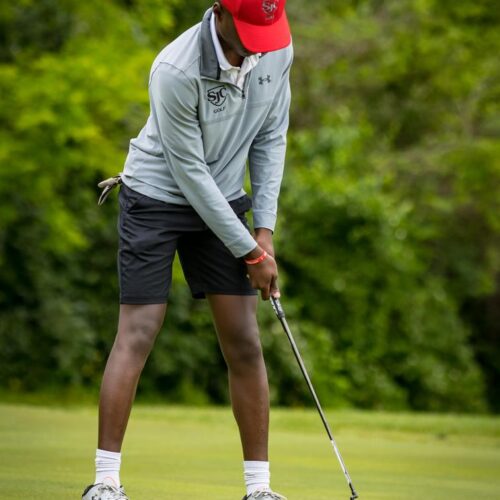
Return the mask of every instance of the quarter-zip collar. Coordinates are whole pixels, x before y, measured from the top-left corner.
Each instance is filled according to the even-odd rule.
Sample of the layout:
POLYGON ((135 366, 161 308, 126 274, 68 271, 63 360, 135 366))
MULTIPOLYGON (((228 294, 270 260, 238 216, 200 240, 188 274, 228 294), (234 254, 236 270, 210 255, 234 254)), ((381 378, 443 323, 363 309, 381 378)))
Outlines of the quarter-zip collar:
POLYGON ((210 18, 212 14, 212 9, 210 8, 205 13, 202 20, 200 31, 200 75, 211 79, 220 80, 221 70, 218 60, 216 51, 213 43, 210 26, 210 18))

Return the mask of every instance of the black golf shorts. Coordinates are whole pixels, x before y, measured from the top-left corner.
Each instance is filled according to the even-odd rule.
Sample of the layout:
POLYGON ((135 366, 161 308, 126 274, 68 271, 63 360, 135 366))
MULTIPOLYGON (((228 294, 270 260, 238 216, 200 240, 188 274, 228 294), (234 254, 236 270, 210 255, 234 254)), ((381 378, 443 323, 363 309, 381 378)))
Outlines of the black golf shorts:
MULTIPOLYGON (((119 193, 119 211, 118 230, 119 234, 118 269, 121 304, 155 304, 167 302, 172 278, 172 267, 175 254, 177 250, 184 275, 194 298, 205 298, 205 294, 256 295, 257 291, 252 288, 247 277, 246 265, 242 258, 235 258, 223 243, 208 227, 192 207, 166 203, 139 193, 122 184, 119 193)), ((250 232, 245 213, 252 207, 252 200, 247 194, 240 198, 230 202, 230 206, 250 232)))

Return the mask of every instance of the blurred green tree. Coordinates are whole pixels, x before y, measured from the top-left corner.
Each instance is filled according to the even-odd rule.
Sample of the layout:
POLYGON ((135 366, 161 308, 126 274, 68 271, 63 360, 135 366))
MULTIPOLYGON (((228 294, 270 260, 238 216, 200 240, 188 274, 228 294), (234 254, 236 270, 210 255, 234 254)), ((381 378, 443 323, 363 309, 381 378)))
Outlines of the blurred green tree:
MULTIPOLYGON (((465 411, 500 410, 500 401, 494 389, 500 382, 498 313, 500 264, 499 68, 496 60, 500 47, 498 10, 493 1, 380 0, 318 0, 312 4, 289 1, 288 10, 294 33, 295 61, 292 77, 293 100, 288 158, 276 235, 284 304, 322 400, 331 405, 465 411)), ((116 204, 112 198, 98 210, 96 182, 121 170, 130 138, 136 135, 148 115, 147 79, 154 56, 169 40, 200 19, 209 2, 198 0, 187 5, 179 0, 116 0, 107 2, 66 0, 25 0, 15 3, 0 0, 0 331, 0 379, 3 389, 21 391, 74 387, 98 388, 105 358, 114 337, 117 316, 116 241, 116 204)), ((225 402, 228 398, 220 355, 206 305, 191 300, 177 265, 168 318, 141 380, 140 391, 184 402, 225 402)), ((267 306, 261 308, 262 334, 275 403, 297 405, 310 401, 280 327, 267 306)))

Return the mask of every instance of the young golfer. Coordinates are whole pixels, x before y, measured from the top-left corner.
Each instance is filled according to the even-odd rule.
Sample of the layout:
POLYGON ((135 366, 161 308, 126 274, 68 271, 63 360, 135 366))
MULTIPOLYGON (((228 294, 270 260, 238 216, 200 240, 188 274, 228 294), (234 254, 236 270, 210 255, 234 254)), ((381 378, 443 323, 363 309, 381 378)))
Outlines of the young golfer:
POLYGON ((118 332, 105 369, 100 394, 98 447, 96 453, 96 475, 94 483, 85 489, 82 498, 88 500, 127 499, 120 477, 121 447, 140 375, 165 317, 170 286, 174 253, 178 252, 185 277, 194 298, 207 298, 213 316, 219 343, 228 367, 231 402, 240 433, 244 459, 245 499, 285 499, 271 490, 268 451, 269 390, 256 317, 258 289, 264 301, 279 295, 272 237, 277 215, 277 201, 283 174, 290 99, 289 74, 292 58, 291 36, 284 8, 287 0, 221 0, 205 13, 202 22, 188 30, 162 50, 154 62, 149 79, 150 116, 137 138, 132 140, 120 183, 119 248, 118 258, 120 297, 118 332), (247 160, 251 178, 252 198, 245 193, 243 186, 247 160), (248 224, 245 213, 253 207, 253 235, 248 224))

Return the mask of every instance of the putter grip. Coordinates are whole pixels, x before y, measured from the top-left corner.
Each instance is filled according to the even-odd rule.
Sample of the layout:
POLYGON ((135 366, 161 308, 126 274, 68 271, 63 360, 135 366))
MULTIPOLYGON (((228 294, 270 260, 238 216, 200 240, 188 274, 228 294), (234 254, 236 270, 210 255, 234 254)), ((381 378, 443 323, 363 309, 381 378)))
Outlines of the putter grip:
POLYGON ((278 318, 281 319, 285 318, 285 314, 280 302, 279 299, 275 298, 276 297, 271 297, 271 303, 274 310, 278 318))

